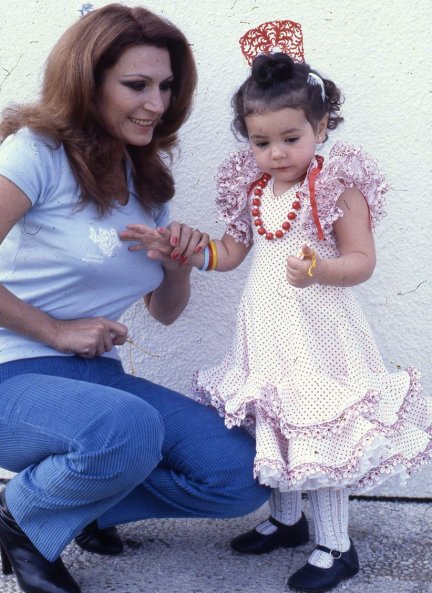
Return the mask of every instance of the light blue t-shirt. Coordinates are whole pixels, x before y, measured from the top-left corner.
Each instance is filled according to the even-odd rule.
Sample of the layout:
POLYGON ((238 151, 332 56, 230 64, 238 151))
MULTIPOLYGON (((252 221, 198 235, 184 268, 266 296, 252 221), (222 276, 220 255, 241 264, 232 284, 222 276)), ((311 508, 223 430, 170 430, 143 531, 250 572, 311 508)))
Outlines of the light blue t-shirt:
MULTIPOLYGON (((82 207, 79 203, 79 188, 71 169, 63 146, 55 148, 51 142, 27 129, 22 129, 4 140, 0 147, 0 174, 10 180, 23 191, 32 203, 32 207, 10 232, 0 247, 0 283, 18 297, 58 319, 66 320, 101 316, 116 321, 126 309, 144 295, 152 291, 161 283, 163 276, 162 265, 149 259, 144 251, 128 252, 129 243, 120 241, 118 235, 129 223, 143 223, 152 227, 168 225, 169 216, 168 207, 164 205, 152 213, 146 212, 135 197, 132 179, 128 177, 129 198, 127 205, 115 207, 106 216, 101 216, 93 204, 82 207)), ((14 333, 5 328, 0 328, 0 363, 18 359, 62 354, 45 345, 14 333)), ((118 358, 115 348, 105 356, 118 358)))

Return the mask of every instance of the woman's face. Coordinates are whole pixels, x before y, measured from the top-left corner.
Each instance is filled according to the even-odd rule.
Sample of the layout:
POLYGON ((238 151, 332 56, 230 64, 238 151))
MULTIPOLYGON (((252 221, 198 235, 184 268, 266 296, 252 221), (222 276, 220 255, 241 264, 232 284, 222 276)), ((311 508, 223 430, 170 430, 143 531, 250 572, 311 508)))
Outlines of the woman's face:
POLYGON ((96 106, 107 130, 110 134, 123 143, 138 146, 148 145, 152 140, 155 127, 170 104, 173 76, 168 49, 147 45, 141 45, 128 48, 113 67, 107 70, 97 96, 96 106))

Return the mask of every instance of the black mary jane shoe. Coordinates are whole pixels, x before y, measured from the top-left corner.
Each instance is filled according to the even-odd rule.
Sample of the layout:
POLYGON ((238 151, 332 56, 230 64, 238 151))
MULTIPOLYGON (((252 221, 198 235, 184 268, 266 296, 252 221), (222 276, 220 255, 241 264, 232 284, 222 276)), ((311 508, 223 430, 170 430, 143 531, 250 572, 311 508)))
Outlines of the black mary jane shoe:
POLYGON ((289 548, 299 546, 309 541, 309 527, 305 515, 302 513, 300 520, 293 525, 289 526, 283 524, 272 517, 267 518, 278 529, 271 534, 267 535, 259 533, 255 528, 231 540, 230 545, 237 552, 245 554, 264 554, 279 548, 289 548))
POLYGON ((312 565, 308 562, 288 579, 288 586, 293 590, 312 593, 323 593, 332 589, 338 585, 342 580, 352 578, 359 570, 359 563, 357 553, 351 540, 351 545, 348 551, 342 552, 330 549, 324 546, 318 545, 315 549, 325 552, 331 555, 333 559, 333 565, 328 568, 323 568, 312 565))
POLYGON ((67 570, 60 557, 55 562, 50 562, 42 556, 18 525, 8 509, 3 490, 0 494, 0 548, 2 564, 2 571, 5 576, 15 572, 18 583, 24 593, 81 593, 80 587, 67 570))
POLYGON ((96 521, 94 521, 86 526, 75 538, 76 544, 82 549, 89 552, 104 555, 117 555, 123 552, 124 546, 116 528, 112 527, 100 529, 96 521))

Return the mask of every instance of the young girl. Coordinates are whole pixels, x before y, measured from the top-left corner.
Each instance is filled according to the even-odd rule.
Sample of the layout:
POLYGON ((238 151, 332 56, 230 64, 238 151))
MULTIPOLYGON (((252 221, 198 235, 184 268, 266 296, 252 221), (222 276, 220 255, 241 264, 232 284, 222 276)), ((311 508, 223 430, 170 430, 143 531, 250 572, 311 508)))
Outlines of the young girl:
MULTIPOLYGON (((234 96, 234 129, 250 142, 250 149, 234 154, 220 166, 218 207, 228 229, 221 240, 214 240, 191 260, 202 270, 230 271, 242 262, 253 245, 253 259, 239 308, 236 335, 232 347, 218 366, 196 373, 193 392, 197 399, 216 408, 225 418, 226 426, 244 425, 256 434, 255 474, 262 483, 272 487, 269 519, 231 541, 232 548, 243 553, 260 554, 282 547, 294 547, 309 541, 308 526, 301 507, 301 492, 307 490, 315 529, 316 547, 306 564, 289 578, 290 588, 305 591, 326 591, 359 572, 358 556, 348 533, 348 489, 367 489, 393 474, 403 478, 431 456, 431 429, 422 419, 426 417, 426 400, 420 397, 419 374, 413 369, 392 374, 387 372, 365 318, 349 287, 362 283, 372 275, 376 263, 372 230, 383 215, 383 194, 389 189, 375 161, 360 149, 338 142, 327 160, 315 155, 317 145, 326 141, 328 132, 339 126, 341 97, 338 88, 304 63, 295 63, 289 56, 279 53, 255 58, 251 74, 234 96)), ((137 226, 125 238, 142 240, 137 226)))

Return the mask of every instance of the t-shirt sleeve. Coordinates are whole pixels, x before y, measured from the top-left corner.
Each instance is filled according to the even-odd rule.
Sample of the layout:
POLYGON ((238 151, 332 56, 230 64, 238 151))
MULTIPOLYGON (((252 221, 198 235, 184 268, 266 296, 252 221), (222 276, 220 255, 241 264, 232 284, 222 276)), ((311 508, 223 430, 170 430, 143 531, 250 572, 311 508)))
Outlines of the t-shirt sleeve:
POLYGON ((50 192, 55 176, 54 151, 47 140, 27 129, 22 129, 7 137, 0 146, 0 174, 15 184, 29 199, 33 205, 38 201, 42 201, 50 192))

